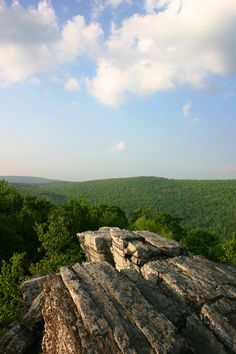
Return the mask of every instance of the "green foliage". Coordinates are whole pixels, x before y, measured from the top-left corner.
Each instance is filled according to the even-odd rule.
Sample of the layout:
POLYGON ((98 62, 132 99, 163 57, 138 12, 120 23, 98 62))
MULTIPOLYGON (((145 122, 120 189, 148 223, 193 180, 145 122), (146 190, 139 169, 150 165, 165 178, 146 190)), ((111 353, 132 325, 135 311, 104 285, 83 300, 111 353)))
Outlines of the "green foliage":
POLYGON ((217 261, 217 248, 219 244, 219 238, 217 235, 205 230, 199 228, 193 230, 185 237, 184 238, 182 242, 187 248, 192 255, 200 255, 204 256, 209 259, 217 261))
POLYGON ((131 226, 132 230, 146 230, 157 233, 168 238, 171 238, 179 241, 185 236, 185 232, 181 225, 181 219, 177 217, 173 217, 170 213, 164 212, 153 213, 151 216, 151 211, 143 211, 140 209, 138 209, 135 214, 135 217, 131 226))
POLYGON ((0 242, 1 246, 0 251, 0 257, 7 260, 12 256, 14 252, 26 252, 28 259, 33 260, 37 258, 37 250, 39 245, 36 232, 34 228, 36 222, 46 222, 53 207, 52 203, 34 196, 24 195, 26 196, 21 196, 14 188, 10 188, 8 184, 4 181, 0 181, 0 242))
POLYGON ((231 237, 223 242, 221 245, 220 249, 220 253, 219 260, 222 262, 230 264, 236 266, 236 233, 233 233, 231 237))
POLYGON ((41 249, 44 253, 44 257, 38 262, 30 266, 30 270, 32 274, 43 274, 54 273, 59 270, 60 267, 65 265, 70 266, 77 262, 81 262, 83 256, 81 250, 79 243, 74 234, 72 234, 68 231, 64 217, 59 215, 51 215, 49 218, 48 223, 43 224, 39 224, 36 226, 38 238, 41 243, 41 249))
POLYGON ((67 228, 71 234, 76 235, 77 232, 80 232, 91 229, 93 225, 90 214, 91 206, 84 198, 78 198, 80 199, 72 200, 67 201, 61 210, 61 213, 64 217, 66 224, 67 228))
POLYGON ((36 223, 42 223, 46 222, 53 208, 52 203, 44 199, 40 199, 34 196, 26 195, 23 201, 23 206, 18 215, 19 227, 18 229, 21 235, 23 235, 24 243, 24 251, 30 256, 31 260, 37 259, 37 251, 39 246, 39 242, 35 228, 36 223))
POLYGON ((135 177, 133 178, 122 178, 81 182, 75 182, 55 183, 35 185, 17 185, 17 188, 34 193, 40 196, 45 196, 56 202, 62 202, 66 199, 74 198, 78 195, 83 195, 89 202, 110 205, 116 205, 123 209, 130 220, 134 217, 134 211, 138 208, 144 209, 149 208, 157 212, 161 211, 168 212, 173 216, 182 218, 182 226, 189 231, 197 227, 203 228, 221 235, 226 238, 236 231, 236 180, 179 180, 151 177, 135 177))
POLYGON ((125 214, 123 210, 116 206, 102 205, 104 204, 97 205, 93 205, 88 203, 88 201, 83 198, 80 198, 76 200, 70 200, 65 204, 61 210, 61 214, 65 217, 65 221, 68 229, 70 233, 74 234, 88 230, 95 230, 102 226, 115 226, 123 228, 127 226, 128 222, 125 214))
POLYGON ((53 255, 66 250, 70 245, 71 241, 69 233, 65 225, 65 221, 64 217, 60 216, 51 215, 48 220, 48 224, 38 224, 36 227, 39 241, 41 241, 41 245, 47 256, 53 255), (45 232, 45 225, 47 229, 45 232))
POLYGON ((34 264, 32 263, 30 266, 30 270, 31 274, 36 275, 53 274, 59 271, 60 267, 64 266, 68 266, 68 267, 72 266, 76 263, 80 262, 83 258, 83 256, 80 249, 77 248, 73 250, 70 250, 64 254, 60 253, 54 254, 49 257, 45 257, 43 258, 38 262, 34 264))
POLYGON ((131 224, 131 229, 134 230, 145 230, 153 232, 157 232, 157 227, 154 219, 148 218, 144 215, 143 215, 141 216, 140 216, 135 220, 134 221, 132 225, 131 224))
POLYGON ((124 228, 128 226, 128 221, 126 217, 125 212, 120 208, 116 206, 110 206, 102 204, 100 205, 92 206, 90 214, 94 224, 96 230, 97 229, 103 226, 112 226, 117 227, 124 228))
POLYGON ((25 256, 24 252, 21 254, 14 254, 8 263, 3 260, 1 265, 0 272, 0 323, 7 327, 10 323, 17 320, 21 317, 22 313, 22 296, 20 288, 20 285, 24 279, 24 272, 23 263, 25 256))
POLYGON ((115 179, 111 180, 80 183, 52 183, 44 185, 35 185, 30 187, 37 196, 26 194, 20 194, 16 189, 12 188, 4 181, 0 181, 0 258, 1 262, 0 275, 0 325, 9 323, 20 318, 22 307, 22 301, 20 289, 20 284, 24 279, 23 259, 26 272, 34 274, 47 274, 56 272, 63 265, 70 266, 83 260, 83 254, 76 236, 77 232, 88 230, 95 230, 102 226, 114 226, 125 228, 148 230, 181 242, 186 245, 191 254, 200 254, 210 259, 236 265, 236 222, 235 218, 236 206, 236 181, 177 181, 152 177, 146 178, 115 179), (131 225, 127 222, 126 214, 122 209, 126 210, 132 220, 131 225), (44 196, 49 199, 56 200, 57 205, 39 197, 44 196), (76 196, 76 199, 64 202, 67 198, 76 196), (224 236, 219 239, 219 234, 224 236), (107 204, 116 204, 117 206, 107 204))

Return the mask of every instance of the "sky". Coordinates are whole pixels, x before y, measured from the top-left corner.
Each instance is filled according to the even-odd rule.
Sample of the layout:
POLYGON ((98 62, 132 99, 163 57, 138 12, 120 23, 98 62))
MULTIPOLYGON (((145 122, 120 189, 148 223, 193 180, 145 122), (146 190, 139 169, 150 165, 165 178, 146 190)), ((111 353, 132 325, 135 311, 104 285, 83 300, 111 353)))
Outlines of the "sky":
POLYGON ((120 177, 149 176, 184 179, 211 179, 236 178, 236 0, 53 0, 49 1, 26 0, 16 1, 0 0, 0 175, 37 176, 75 181, 120 177))

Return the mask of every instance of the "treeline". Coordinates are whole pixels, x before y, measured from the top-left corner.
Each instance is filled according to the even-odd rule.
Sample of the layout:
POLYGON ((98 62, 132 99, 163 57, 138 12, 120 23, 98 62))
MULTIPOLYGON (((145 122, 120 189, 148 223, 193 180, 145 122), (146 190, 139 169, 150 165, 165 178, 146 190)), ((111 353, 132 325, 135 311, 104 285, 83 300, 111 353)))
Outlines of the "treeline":
POLYGON ((4 331, 10 324, 20 318, 22 311, 22 301, 20 287, 21 282, 28 277, 34 275, 54 273, 63 265, 70 266, 85 259, 75 233, 89 230, 95 230, 102 226, 114 226, 136 230, 149 230, 158 233, 163 236, 174 239, 186 245, 190 254, 200 254, 212 260, 236 265, 236 234, 233 233, 224 239, 218 234, 207 229, 197 228, 190 230, 185 228, 181 218, 164 211, 157 211, 152 208, 140 208, 135 211, 132 218, 128 221, 125 213, 120 207, 104 204, 92 204, 83 198, 79 198, 67 201, 63 204, 55 204, 48 200, 28 194, 21 194, 15 189, 11 187, 4 181, 0 181, 0 333, 4 331))
POLYGON ((179 180, 151 177, 137 177, 133 178, 122 178, 82 182, 66 182, 32 185, 16 185, 19 189, 33 193, 58 203, 63 203, 70 198, 74 198, 79 195, 83 195, 89 202, 96 203, 113 204, 118 206, 125 211, 129 221, 134 217, 135 210, 138 208, 145 209, 150 208, 157 212, 166 211, 177 217, 181 218, 183 226, 188 230, 198 227, 200 227, 219 234, 223 238, 230 236, 236 229, 236 180, 179 180))
POLYGON ((139 209, 136 212, 133 220, 130 226, 131 229, 136 230, 147 230, 175 240, 185 245, 188 251, 189 255, 201 255, 213 261, 236 265, 236 232, 233 232, 229 237, 222 239, 218 234, 199 227, 191 230, 187 230, 182 226, 180 218, 172 216, 169 212, 156 212, 150 209, 146 210, 139 209))
POLYGON ((104 205, 94 205, 89 203, 83 199, 71 200, 62 205, 54 204, 47 200, 31 195, 22 195, 4 181, 0 181, 0 334, 1 328, 5 329, 12 321, 20 318, 22 309, 22 301, 20 287, 21 282, 27 277, 34 275, 43 274, 54 273, 63 265, 72 265, 83 260, 83 255, 78 241, 75 233, 87 230, 95 230, 104 225, 121 227, 122 228, 128 227, 128 222, 124 212, 119 207, 104 205))

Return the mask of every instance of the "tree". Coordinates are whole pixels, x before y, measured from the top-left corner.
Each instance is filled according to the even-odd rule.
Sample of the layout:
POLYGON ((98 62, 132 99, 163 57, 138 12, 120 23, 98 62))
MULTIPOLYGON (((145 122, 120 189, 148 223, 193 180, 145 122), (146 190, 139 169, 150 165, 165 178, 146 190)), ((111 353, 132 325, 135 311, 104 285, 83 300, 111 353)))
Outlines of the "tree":
POLYGON ((157 232, 157 228, 156 223, 154 219, 148 218, 146 216, 142 215, 143 216, 139 216, 133 223, 131 228, 134 230, 145 230, 153 232, 157 232))
POLYGON ((81 198, 77 200, 70 200, 63 206, 61 210, 61 214, 64 218, 65 223, 69 232, 73 235, 77 235, 75 234, 79 232, 85 231, 91 228, 91 215, 90 217, 91 205, 83 198, 81 198))
POLYGON ((172 216, 170 213, 166 212, 158 212, 155 217, 155 221, 157 229, 157 232, 169 238, 176 239, 174 240, 180 241, 185 235, 185 230, 182 228, 181 223, 181 219, 177 217, 172 216))
POLYGON ((53 204, 45 199, 41 199, 30 195, 26 195, 23 200, 23 206, 17 216, 18 220, 18 230, 19 234, 23 236, 24 242, 24 250, 27 254, 31 261, 37 260, 38 256, 39 239, 38 241, 35 225, 41 223, 47 222, 49 216, 53 208, 53 204))
POLYGON ((93 215, 92 220, 96 219, 96 229, 103 226, 112 226, 117 227, 124 228, 128 226, 128 222, 124 211, 120 208, 116 206, 110 206, 102 204, 100 205, 94 206, 91 211, 91 215, 93 215))
POLYGON ((137 219, 133 221, 131 228, 137 230, 146 230, 154 232, 166 237, 174 239, 180 241, 185 235, 185 231, 181 225, 181 219, 177 217, 173 217, 170 213, 165 212, 161 212, 153 213, 153 211, 147 210, 140 210, 140 209, 136 211, 136 215, 137 219))
POLYGON ((232 236, 221 244, 221 250, 219 258, 221 262, 222 262, 234 265, 236 266, 236 233, 233 233, 232 236))
POLYGON ((191 254, 197 255, 201 255, 212 260, 216 260, 217 262, 216 252, 216 248, 219 243, 219 237, 215 234, 206 230, 199 228, 195 229, 194 229, 185 237, 184 238, 182 242, 186 246, 190 253, 191 254))
POLYGON ((83 255, 80 246, 79 242, 76 238, 75 234, 71 234, 68 230, 64 217, 60 215, 51 215, 49 218, 48 224, 39 224, 36 226, 38 238, 41 243, 41 250, 44 254, 44 256, 38 263, 30 265, 30 271, 34 274, 45 274, 57 272, 60 267, 65 265, 70 266, 77 262, 81 262, 83 255))
POLYGON ((17 254, 17 253, 12 256, 9 262, 2 260, 0 275, 0 322, 5 328, 14 321, 19 320, 22 314, 22 307, 23 301, 20 286, 25 277, 24 272, 23 264, 25 256, 25 253, 17 254))

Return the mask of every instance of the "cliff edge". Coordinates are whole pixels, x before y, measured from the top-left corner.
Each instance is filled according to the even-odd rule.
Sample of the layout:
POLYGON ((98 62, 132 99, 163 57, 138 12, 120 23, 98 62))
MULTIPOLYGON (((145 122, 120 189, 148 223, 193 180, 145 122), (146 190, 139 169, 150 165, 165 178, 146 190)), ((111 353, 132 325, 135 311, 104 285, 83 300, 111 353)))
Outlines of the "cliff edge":
MULTIPOLYGON (((94 353, 135 353, 139 354, 152 353, 209 353, 236 353, 236 268, 212 262, 200 256, 188 257, 184 248, 176 242, 152 233, 143 231, 132 232, 115 228, 102 228, 97 231, 90 231, 78 234, 81 245, 85 252, 88 262, 70 267, 62 267, 57 275, 44 277, 27 284, 27 294, 34 294, 36 298, 18 328, 18 333, 14 328, 0 340, 0 352, 4 354, 31 353, 57 354, 94 353), (28 344, 19 346, 24 337, 23 330, 28 334, 28 344), (29 291, 34 282, 38 285, 37 291, 29 291), (40 319, 45 323, 41 333, 39 328, 40 319), (41 349, 37 345, 41 334, 42 338, 41 349), (33 335, 30 343, 29 333, 33 335)), ((28 303, 30 296, 26 296, 28 303)))

